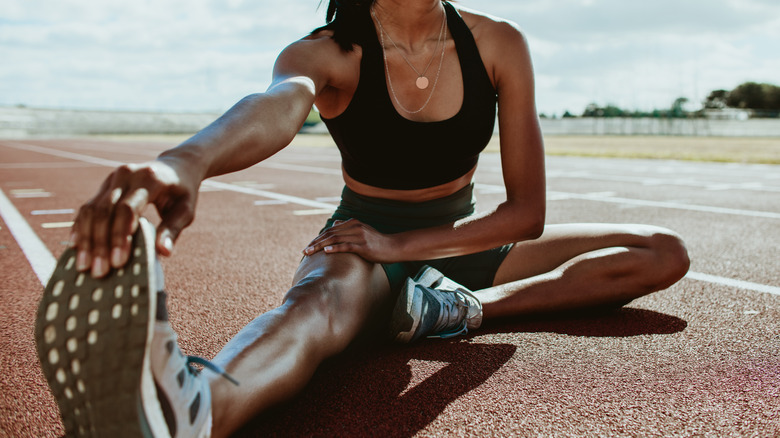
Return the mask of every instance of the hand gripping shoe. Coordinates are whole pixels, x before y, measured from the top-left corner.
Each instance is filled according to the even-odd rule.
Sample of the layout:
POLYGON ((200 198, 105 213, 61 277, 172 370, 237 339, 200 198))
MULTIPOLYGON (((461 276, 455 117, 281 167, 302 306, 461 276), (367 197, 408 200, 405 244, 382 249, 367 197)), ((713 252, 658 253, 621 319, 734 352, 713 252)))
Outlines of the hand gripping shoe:
POLYGON ((153 368, 152 362, 160 362, 156 357, 181 357, 177 346, 168 352, 167 342, 159 341, 160 323, 171 330, 167 323, 158 321, 158 290, 162 289, 162 272, 156 259, 154 226, 142 218, 133 239, 130 259, 123 269, 114 269, 104 278, 97 279, 75 269, 76 250, 69 249, 61 256, 46 287, 37 312, 35 332, 38 353, 44 375, 58 404, 67 436, 154 437, 182 436, 207 436, 210 432, 210 402, 206 380, 188 367, 183 379, 187 393, 200 400, 184 405, 176 396, 164 414, 157 391, 170 385, 155 383, 178 378, 179 372, 173 375, 153 368), (188 428, 187 435, 180 434, 169 422, 183 417, 198 425, 188 428))

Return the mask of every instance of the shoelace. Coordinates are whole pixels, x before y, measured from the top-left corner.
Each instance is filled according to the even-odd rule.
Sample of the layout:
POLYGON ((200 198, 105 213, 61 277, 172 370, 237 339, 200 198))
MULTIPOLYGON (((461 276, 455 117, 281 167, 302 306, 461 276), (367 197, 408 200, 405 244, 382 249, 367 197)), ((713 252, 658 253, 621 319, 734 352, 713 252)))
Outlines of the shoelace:
MULTIPOLYGON (((229 374, 225 370, 218 366, 205 359, 198 356, 186 356, 186 360, 188 364, 193 363, 201 365, 206 368, 218 374, 235 385, 239 387, 239 382, 229 374)), ((191 367, 187 365, 187 369, 189 369, 190 373, 197 373, 197 371, 191 367)))
POLYGON ((452 292, 455 298, 454 301, 445 296, 445 293, 436 290, 440 297, 440 312, 438 322, 434 327, 434 334, 427 336, 429 338, 440 338, 445 339, 468 333, 467 322, 467 318, 469 306, 465 298, 466 291, 457 290, 452 292))

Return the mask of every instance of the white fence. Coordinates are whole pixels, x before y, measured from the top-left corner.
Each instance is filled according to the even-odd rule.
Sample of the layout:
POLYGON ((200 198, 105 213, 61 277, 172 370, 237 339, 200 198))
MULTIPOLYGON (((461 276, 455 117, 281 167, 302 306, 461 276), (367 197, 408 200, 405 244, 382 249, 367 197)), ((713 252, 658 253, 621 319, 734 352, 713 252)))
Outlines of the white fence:
POLYGON ((754 119, 742 120, 688 119, 642 118, 563 118, 561 119, 541 119, 542 129, 545 135, 655 135, 690 136, 747 137, 780 137, 780 119, 754 119))
MULTIPOLYGON (((93 135, 104 134, 188 134, 196 132, 220 116, 220 113, 183 113, 108 111, 64 110, 6 107, 0 107, 0 137, 11 138, 93 135)), ((719 120, 701 119, 619 118, 577 118, 545 119, 540 120, 544 135, 664 135, 750 137, 780 137, 780 119, 719 120)), ((311 130, 315 132, 325 131, 321 124, 311 130)))
POLYGON ((0 137, 15 138, 50 136, 70 136, 108 134, 187 134, 196 132, 219 117, 220 113, 162 113, 119 111, 64 110, 0 107, 0 137))

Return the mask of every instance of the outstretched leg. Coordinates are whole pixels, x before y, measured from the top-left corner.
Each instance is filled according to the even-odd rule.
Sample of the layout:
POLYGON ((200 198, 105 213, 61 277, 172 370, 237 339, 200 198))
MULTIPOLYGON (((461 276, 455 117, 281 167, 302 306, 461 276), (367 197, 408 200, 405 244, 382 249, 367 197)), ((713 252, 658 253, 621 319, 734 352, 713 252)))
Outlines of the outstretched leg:
POLYGON ((213 433, 215 437, 228 435, 265 408, 289 398, 305 386, 320 363, 325 359, 343 350, 363 330, 382 319, 376 315, 387 313, 392 303, 387 279, 381 266, 372 264, 352 254, 330 254, 319 253, 304 260, 296 274, 294 283, 280 307, 258 317, 239 332, 213 360, 241 383, 238 387, 216 376, 211 378, 213 417, 213 433))
POLYGON ((580 308, 621 305, 646 294, 669 287, 684 276, 690 264, 684 244, 677 235, 667 229, 644 225, 568 224, 547 226, 540 239, 516 244, 501 265, 496 275, 493 287, 473 292, 482 301, 485 318, 574 310, 580 308))

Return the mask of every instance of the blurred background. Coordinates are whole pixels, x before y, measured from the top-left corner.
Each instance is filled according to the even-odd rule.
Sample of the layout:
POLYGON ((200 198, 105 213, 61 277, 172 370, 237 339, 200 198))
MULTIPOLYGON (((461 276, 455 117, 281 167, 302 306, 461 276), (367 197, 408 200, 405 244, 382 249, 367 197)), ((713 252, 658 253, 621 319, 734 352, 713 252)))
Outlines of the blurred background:
MULTIPOLYGON (((269 85, 274 58, 287 45, 323 23, 327 3, 316 0, 206 0, 194 1, 172 0, 10 0, 0 11, 0 136, 23 136, 78 133, 187 133, 202 127, 247 94, 263 91, 269 85), (79 131, 79 123, 94 125, 79 131), (98 115, 111 110, 113 117, 98 115)), ((546 134, 628 134, 780 136, 777 119, 780 108, 780 3, 775 0, 659 0, 652 2, 631 2, 616 0, 464 0, 457 3, 516 22, 528 37, 536 72, 538 108, 546 134)))

